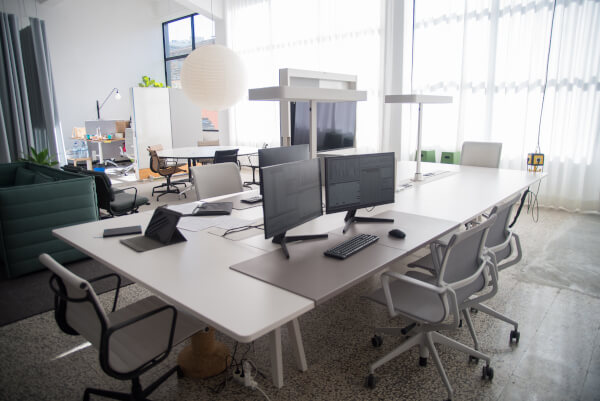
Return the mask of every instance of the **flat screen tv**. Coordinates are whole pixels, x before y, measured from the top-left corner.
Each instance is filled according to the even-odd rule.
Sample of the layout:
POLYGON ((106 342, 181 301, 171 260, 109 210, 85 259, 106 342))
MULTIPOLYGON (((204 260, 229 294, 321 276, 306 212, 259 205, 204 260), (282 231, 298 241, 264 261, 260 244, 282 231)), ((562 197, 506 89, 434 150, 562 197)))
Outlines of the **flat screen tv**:
MULTIPOLYGON (((356 132, 356 102, 336 102, 334 103, 317 103, 317 151, 324 151, 354 147, 356 132)), ((291 139, 292 145, 309 144, 310 115, 308 102, 291 102, 290 108, 291 124, 291 139)))

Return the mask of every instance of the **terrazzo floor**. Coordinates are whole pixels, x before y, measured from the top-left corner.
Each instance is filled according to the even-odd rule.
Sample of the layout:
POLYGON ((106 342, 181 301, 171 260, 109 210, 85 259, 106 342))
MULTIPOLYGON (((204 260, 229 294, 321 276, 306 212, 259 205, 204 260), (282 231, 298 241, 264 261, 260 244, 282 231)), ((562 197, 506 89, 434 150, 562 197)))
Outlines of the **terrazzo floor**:
MULTIPOLYGON (((481 381, 481 364, 468 364, 468 356, 442 346, 438 346, 441 359, 455 392, 455 400, 600 400, 600 216, 575 214, 541 208, 538 222, 534 223, 530 215, 523 213, 514 229, 520 234, 524 254, 522 262, 501 273, 499 293, 487 304, 519 321, 521 336, 518 346, 509 345, 510 326, 480 313, 473 318, 483 352, 491 356, 495 375, 492 382, 481 381)), ((389 319, 386 309, 360 297, 380 284, 376 275, 363 282, 299 318, 309 370, 305 372, 296 371, 286 329, 282 329, 284 387, 278 390, 270 382, 267 339, 262 338, 249 345, 239 344, 237 357, 243 354, 267 377, 255 376, 259 386, 271 400, 443 400, 447 393, 432 362, 425 367, 418 366, 418 349, 414 348, 377 370, 378 384, 373 390, 364 387, 369 364, 391 350, 402 339, 386 336, 382 348, 373 348, 370 343, 373 327, 403 325, 402 319, 389 319)), ((74 350, 83 344, 82 338, 62 333, 54 321, 53 312, 48 312, 0 328, 0 400, 80 400, 86 386, 127 392, 130 384, 107 377, 99 366, 97 352, 90 346, 74 350)), ((172 376, 151 395, 154 400, 255 400, 266 399, 261 392, 229 382, 218 392, 214 391, 223 380, 223 376, 205 380, 196 380, 172 376)), ((119 307, 149 294, 135 284, 121 290, 119 307)), ((142 376, 143 386, 175 363, 177 353, 186 343, 177 346, 161 367, 142 376)), ((467 328, 444 333, 470 346, 471 341, 467 328)), ((423 253, 416 253, 390 267, 399 271, 423 253)), ((160 198, 166 203, 180 203, 176 194, 160 198)), ((99 297, 108 306, 114 295, 111 291, 99 297)), ((155 183, 139 184, 140 193, 147 193, 155 183)), ((235 342, 221 335, 217 336, 233 349, 235 342)), ((225 293, 228 298, 239 296, 225 293)), ((188 200, 195 200, 193 193, 188 200)))

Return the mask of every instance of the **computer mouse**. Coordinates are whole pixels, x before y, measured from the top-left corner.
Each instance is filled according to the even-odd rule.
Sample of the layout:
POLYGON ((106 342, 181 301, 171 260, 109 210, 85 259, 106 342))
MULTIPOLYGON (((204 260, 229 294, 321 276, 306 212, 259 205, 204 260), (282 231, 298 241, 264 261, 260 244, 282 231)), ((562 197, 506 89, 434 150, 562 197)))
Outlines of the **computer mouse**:
POLYGON ((391 229, 388 234, 393 237, 401 239, 405 238, 406 235, 402 230, 398 229, 391 229))

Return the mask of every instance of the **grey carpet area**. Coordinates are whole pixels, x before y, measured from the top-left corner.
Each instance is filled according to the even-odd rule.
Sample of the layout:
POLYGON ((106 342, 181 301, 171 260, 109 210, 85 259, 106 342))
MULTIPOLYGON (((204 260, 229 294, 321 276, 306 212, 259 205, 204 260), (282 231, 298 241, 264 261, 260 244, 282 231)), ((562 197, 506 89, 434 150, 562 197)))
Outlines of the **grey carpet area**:
MULTIPOLYGON (((52 274, 48 269, 19 277, 0 281, 0 326, 33 316, 37 314, 49 311, 54 308, 54 297, 49 285, 49 281, 52 274)), ((100 263, 92 259, 80 260, 66 265, 67 268, 84 279, 89 279, 113 272, 100 263)), ((115 289, 116 280, 108 279, 95 283, 94 287, 97 293, 101 294, 115 289)), ((131 281, 123 277, 120 285, 125 286, 131 284, 131 281)))
MULTIPOLYGON (((480 379, 482 363, 470 365, 465 355, 443 346, 438 347, 441 360, 455 392, 454 400, 597 400, 600 393, 600 294, 598 290, 600 217, 541 209, 539 223, 534 223, 529 215, 523 213, 515 228, 520 235, 524 253, 522 263, 501 272, 499 293, 487 304, 518 321, 521 338, 518 346, 510 346, 508 341, 511 326, 479 312, 473 319, 483 352, 491 356, 496 375, 491 383, 480 379)), ((383 347, 375 349, 370 344, 373 327, 402 326, 406 321, 388 318, 386 309, 361 297, 366 292, 379 286, 379 276, 374 276, 300 317, 299 321, 309 370, 301 373, 296 369, 287 331, 282 329, 284 387, 278 390, 270 383, 268 341, 266 336, 249 345, 239 345, 237 356, 243 355, 254 362, 267 378, 258 375, 256 380, 271 400, 438 400, 446 399, 446 392, 433 363, 424 368, 418 366, 418 349, 414 348, 377 370, 378 384, 374 391, 363 387, 369 364, 393 349, 402 339, 385 336, 383 347)), ((98 363, 98 353, 91 346, 63 355, 83 343, 80 337, 64 335, 58 328, 50 311, 0 328, 0 400, 80 400, 86 386, 124 391, 130 384, 110 378, 103 373, 98 363)), ((219 394, 212 391, 224 377, 205 380, 171 377, 149 397, 155 400, 265 400, 261 393, 230 381, 219 394)), ((135 284, 123 289, 119 307, 148 295, 148 291, 135 284)), ((141 384, 146 384, 176 362, 178 353, 185 344, 175 348, 161 367, 144 375, 141 384)), ((442 333, 470 346, 472 341, 465 327, 442 333)), ((389 267, 403 272, 407 263, 422 255, 421 251, 389 267)), ((108 308, 114 292, 100 295, 101 302, 108 308)), ((233 349, 236 343, 219 333, 217 337, 233 349)), ((224 289, 223 296, 240 297, 240 308, 244 307, 242 294, 230 294, 224 289)), ((177 195, 160 198, 176 201, 177 195)))

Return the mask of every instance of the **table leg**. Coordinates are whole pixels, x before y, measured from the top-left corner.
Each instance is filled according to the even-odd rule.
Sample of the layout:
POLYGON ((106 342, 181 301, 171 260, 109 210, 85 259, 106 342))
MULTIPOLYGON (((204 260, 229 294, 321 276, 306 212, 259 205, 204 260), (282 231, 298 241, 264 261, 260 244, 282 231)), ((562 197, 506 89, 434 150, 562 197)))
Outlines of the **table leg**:
POLYGON ((299 323, 297 319, 295 319, 287 323, 287 327, 291 342, 292 348, 296 361, 297 368, 301 371, 307 371, 307 364, 303 346, 299 323))
POLYGON ((99 162, 101 165, 104 161, 103 154, 103 145, 102 141, 99 141, 98 144, 99 154, 98 152, 99 162))
POLYGON ((270 333, 269 336, 270 337, 269 342, 271 365, 271 371, 273 384, 278 388, 281 388, 283 385, 283 374, 282 359, 281 336, 281 328, 277 328, 270 333))

